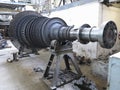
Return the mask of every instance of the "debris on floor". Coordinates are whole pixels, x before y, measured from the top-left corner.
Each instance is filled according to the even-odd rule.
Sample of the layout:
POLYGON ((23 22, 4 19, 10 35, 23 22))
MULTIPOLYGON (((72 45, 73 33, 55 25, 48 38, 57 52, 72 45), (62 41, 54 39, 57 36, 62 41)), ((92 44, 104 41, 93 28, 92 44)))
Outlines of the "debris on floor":
POLYGON ((73 86, 74 90, 98 90, 94 82, 88 79, 87 77, 83 76, 78 80, 76 80, 71 83, 73 83, 72 88, 73 86))
POLYGON ((36 67, 32 69, 36 72, 40 72, 43 73, 45 71, 40 67, 36 67))

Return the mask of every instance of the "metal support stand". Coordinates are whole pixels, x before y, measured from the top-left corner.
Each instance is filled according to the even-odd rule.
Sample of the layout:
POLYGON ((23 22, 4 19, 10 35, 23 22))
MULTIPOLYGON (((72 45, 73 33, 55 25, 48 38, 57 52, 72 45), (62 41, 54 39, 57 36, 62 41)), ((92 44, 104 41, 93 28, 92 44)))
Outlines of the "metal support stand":
POLYGON ((22 53, 24 52, 24 46, 20 46, 18 54, 19 54, 19 58, 28 57, 29 57, 29 56, 28 52, 27 54, 22 53))
MULTIPOLYGON (((79 79, 81 77, 82 73, 78 65, 77 64, 73 55, 72 49, 72 45, 71 45, 67 44, 70 42, 67 42, 63 44, 61 43, 63 42, 59 42, 55 40, 54 39, 51 43, 51 54, 50 59, 47 65, 45 72, 43 76, 44 80, 49 80, 51 85, 50 84, 50 88, 53 90, 55 90, 59 87, 69 83, 73 81, 74 80, 79 79), (56 58, 55 65, 54 69, 55 69, 53 73, 51 75, 50 73, 50 69, 54 59, 55 56, 56 58), (65 70, 61 70, 60 66, 61 64, 61 57, 62 55, 65 63, 65 67, 66 66, 65 70), (73 72, 70 66, 71 65, 75 68, 75 71, 73 72), (70 63, 71 60, 71 64, 70 63)), ((71 44, 71 42, 69 43, 71 44)))
POLYGON ((17 53, 13 53, 13 61, 18 61, 18 59, 17 56, 18 58, 17 53))

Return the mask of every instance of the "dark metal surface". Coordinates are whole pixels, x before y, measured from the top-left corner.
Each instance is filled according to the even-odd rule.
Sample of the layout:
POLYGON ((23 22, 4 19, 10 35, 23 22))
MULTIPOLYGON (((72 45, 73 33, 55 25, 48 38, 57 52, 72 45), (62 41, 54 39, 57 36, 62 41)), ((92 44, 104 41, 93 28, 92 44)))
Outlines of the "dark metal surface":
POLYGON ((7 12, 3 11, 0 11, 0 15, 15 15, 20 12, 14 12, 8 11, 10 12, 6 11, 7 12))
MULTIPOLYGON (((51 54, 50 59, 48 63, 43 77, 45 81, 46 80, 47 80, 51 82, 51 85, 48 86, 50 86, 52 90, 57 89, 59 87, 69 83, 81 77, 82 73, 79 67, 80 66, 78 66, 72 51, 72 46, 69 44, 67 44, 71 42, 66 42, 66 44, 61 44, 61 42, 54 40, 51 42, 51 48, 50 46, 51 52, 51 54), (61 69, 61 63, 64 58, 65 64, 65 68, 63 69, 61 69), (56 57, 55 66, 53 64, 53 68, 52 66, 54 57, 56 57), (55 69, 54 70, 51 75, 50 70, 51 68, 55 69), (75 71, 73 71, 73 68, 71 70, 71 66, 72 67, 74 67, 75 71), (63 58, 63 59, 61 58, 62 56, 63 58)), ((64 65, 63 66, 64 68, 64 65)))
POLYGON ((13 36, 13 39, 17 39, 20 43, 23 46, 35 48, 44 48, 49 47, 52 40, 57 40, 63 42, 67 40, 69 41, 73 41, 77 39, 81 42, 80 43, 86 44, 90 42, 99 42, 102 47, 108 49, 113 47, 116 41, 117 35, 117 28, 114 22, 113 21, 109 21, 102 24, 100 28, 92 27, 92 28, 87 24, 82 25, 80 29, 74 29, 74 27, 72 26, 68 26, 65 22, 65 21, 57 17, 53 18, 48 18, 40 15, 39 13, 31 11, 25 11, 16 15, 15 18, 11 21, 9 29, 9 33, 12 38, 13 36))
POLYGON ((53 61, 55 55, 53 54, 51 54, 50 58, 48 63, 43 77, 45 78, 49 76, 49 72, 53 61))
POLYGON ((85 24, 82 26, 81 27, 79 33, 79 39, 81 43, 85 44, 89 42, 89 41, 93 42, 97 42, 95 41, 100 42, 98 43, 102 46, 101 47, 109 49, 113 47, 116 41, 117 37, 117 28, 116 24, 112 21, 106 21, 108 22, 104 22, 100 27, 101 28, 96 28, 95 26, 91 28, 90 27, 89 25, 85 24))
POLYGON ((102 32, 103 37, 101 39, 99 38, 100 43, 101 41, 101 46, 107 48, 112 48, 114 45, 116 41, 117 35, 117 28, 114 22, 112 21, 107 22, 103 23, 103 25, 99 28, 104 30, 102 32))
POLYGON ((10 21, 7 22, 7 21, 3 22, 0 22, 0 24, 1 26, 10 25, 10 21))
MULTIPOLYGON (((28 18, 30 14, 31 18, 33 14, 35 17, 42 16, 36 12, 30 11, 25 11, 23 12, 22 12, 16 15, 12 21, 11 20, 8 32, 9 36, 13 39, 17 39, 22 45, 24 43, 21 43, 20 39, 21 41, 21 36, 19 36, 19 32, 21 32, 17 30, 20 29, 17 27, 23 23, 20 22, 24 20, 22 19, 25 19, 27 15, 28 18)), ((24 27, 23 25, 22 27, 24 27)), ((28 20, 28 22, 29 22, 29 21, 28 20)), ((21 31, 22 33, 22 30, 21 31)), ((23 42, 23 41, 22 40, 22 42, 23 42)))
MULTIPOLYGON (((80 36, 79 34, 79 42, 83 43, 84 44, 90 43, 89 42, 89 40, 86 40, 82 39, 83 37, 82 33, 85 27, 86 28, 91 28, 91 26, 87 24, 85 24, 81 26, 79 32, 80 36)), ((89 35, 89 32, 88 33, 89 35)))
POLYGON ((20 3, 7 2, 0 2, 0 8, 5 8, 14 9, 20 7, 25 7, 26 4, 20 3))
POLYGON ((44 48, 49 46, 52 39, 53 40, 55 39, 60 40, 66 40, 68 38, 69 40, 68 35, 66 37, 66 33, 70 34, 66 31, 68 31, 65 26, 67 26, 65 22, 62 19, 58 18, 50 18, 44 17, 35 12, 30 11, 26 11, 21 13, 20 13, 16 15, 14 19, 12 20, 10 24, 9 31, 10 36, 14 39, 17 39, 20 43, 21 45, 25 45, 31 47, 44 48), (61 28, 64 27, 66 28, 61 28))

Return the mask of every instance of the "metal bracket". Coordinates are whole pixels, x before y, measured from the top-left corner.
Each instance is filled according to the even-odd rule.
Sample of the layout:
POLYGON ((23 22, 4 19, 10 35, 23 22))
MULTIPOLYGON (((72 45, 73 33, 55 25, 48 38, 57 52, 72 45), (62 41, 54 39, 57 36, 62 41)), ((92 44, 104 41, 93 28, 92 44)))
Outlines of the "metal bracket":
POLYGON ((44 74, 43 77, 44 80, 48 80, 50 81, 50 85, 49 85, 52 90, 56 90, 59 87, 69 83, 73 81, 74 80, 79 79, 81 77, 82 73, 80 69, 75 60, 72 50, 72 45, 69 44, 72 42, 61 42, 54 40, 51 43, 51 49, 50 47, 51 53, 51 55, 48 63, 44 74), (65 66, 66 66, 64 70, 61 70, 60 66, 61 64, 61 57, 62 55, 64 62, 65 60, 65 66), (51 65, 52 65, 54 58, 55 56, 56 58, 54 70, 54 72, 50 74, 51 65), (72 65, 75 69, 75 71, 73 72, 70 66, 72 65), (70 62, 71 60, 71 64, 70 62))

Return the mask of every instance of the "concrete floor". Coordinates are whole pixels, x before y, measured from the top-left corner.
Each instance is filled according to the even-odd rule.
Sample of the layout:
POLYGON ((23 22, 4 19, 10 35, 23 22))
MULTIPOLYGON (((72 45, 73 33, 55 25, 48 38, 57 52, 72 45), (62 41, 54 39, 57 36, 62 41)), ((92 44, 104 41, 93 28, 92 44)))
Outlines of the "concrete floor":
MULTIPOLYGON (((19 59, 19 61, 10 63, 7 62, 5 57, 0 56, 0 78, 1 76, 0 81, 0 90, 50 90, 50 89, 43 80, 42 78, 43 74, 42 72, 36 72, 32 69, 39 67, 43 70, 45 70, 46 66, 46 65, 48 62, 50 54, 49 52, 45 50, 41 50, 39 53, 41 54, 39 55, 35 55, 31 54, 30 56, 32 57, 27 57, 19 59)), ((106 87, 106 81, 101 79, 102 78, 92 75, 90 66, 82 65, 80 67, 84 75, 85 75, 90 79, 95 82, 98 88, 98 90, 106 90, 104 89, 102 88, 105 87, 106 87)), ((73 88, 71 84, 68 84, 64 86, 56 90, 77 90, 73 88)))
MULTIPOLYGON (((33 69, 37 67, 39 67, 44 70, 45 70, 46 65, 49 57, 49 53, 47 52, 44 53, 46 54, 43 53, 39 55, 31 55, 31 57, 30 57, 23 58, 21 59, 17 62, 8 63, 5 59, 4 57, 0 58, 0 78, 1 76, 0 81, 0 90, 49 90, 48 86, 46 85, 42 79, 42 77, 43 73, 39 72, 35 72, 33 69)), ((67 85, 61 88, 58 89, 60 90, 72 90, 69 85, 67 85)))

